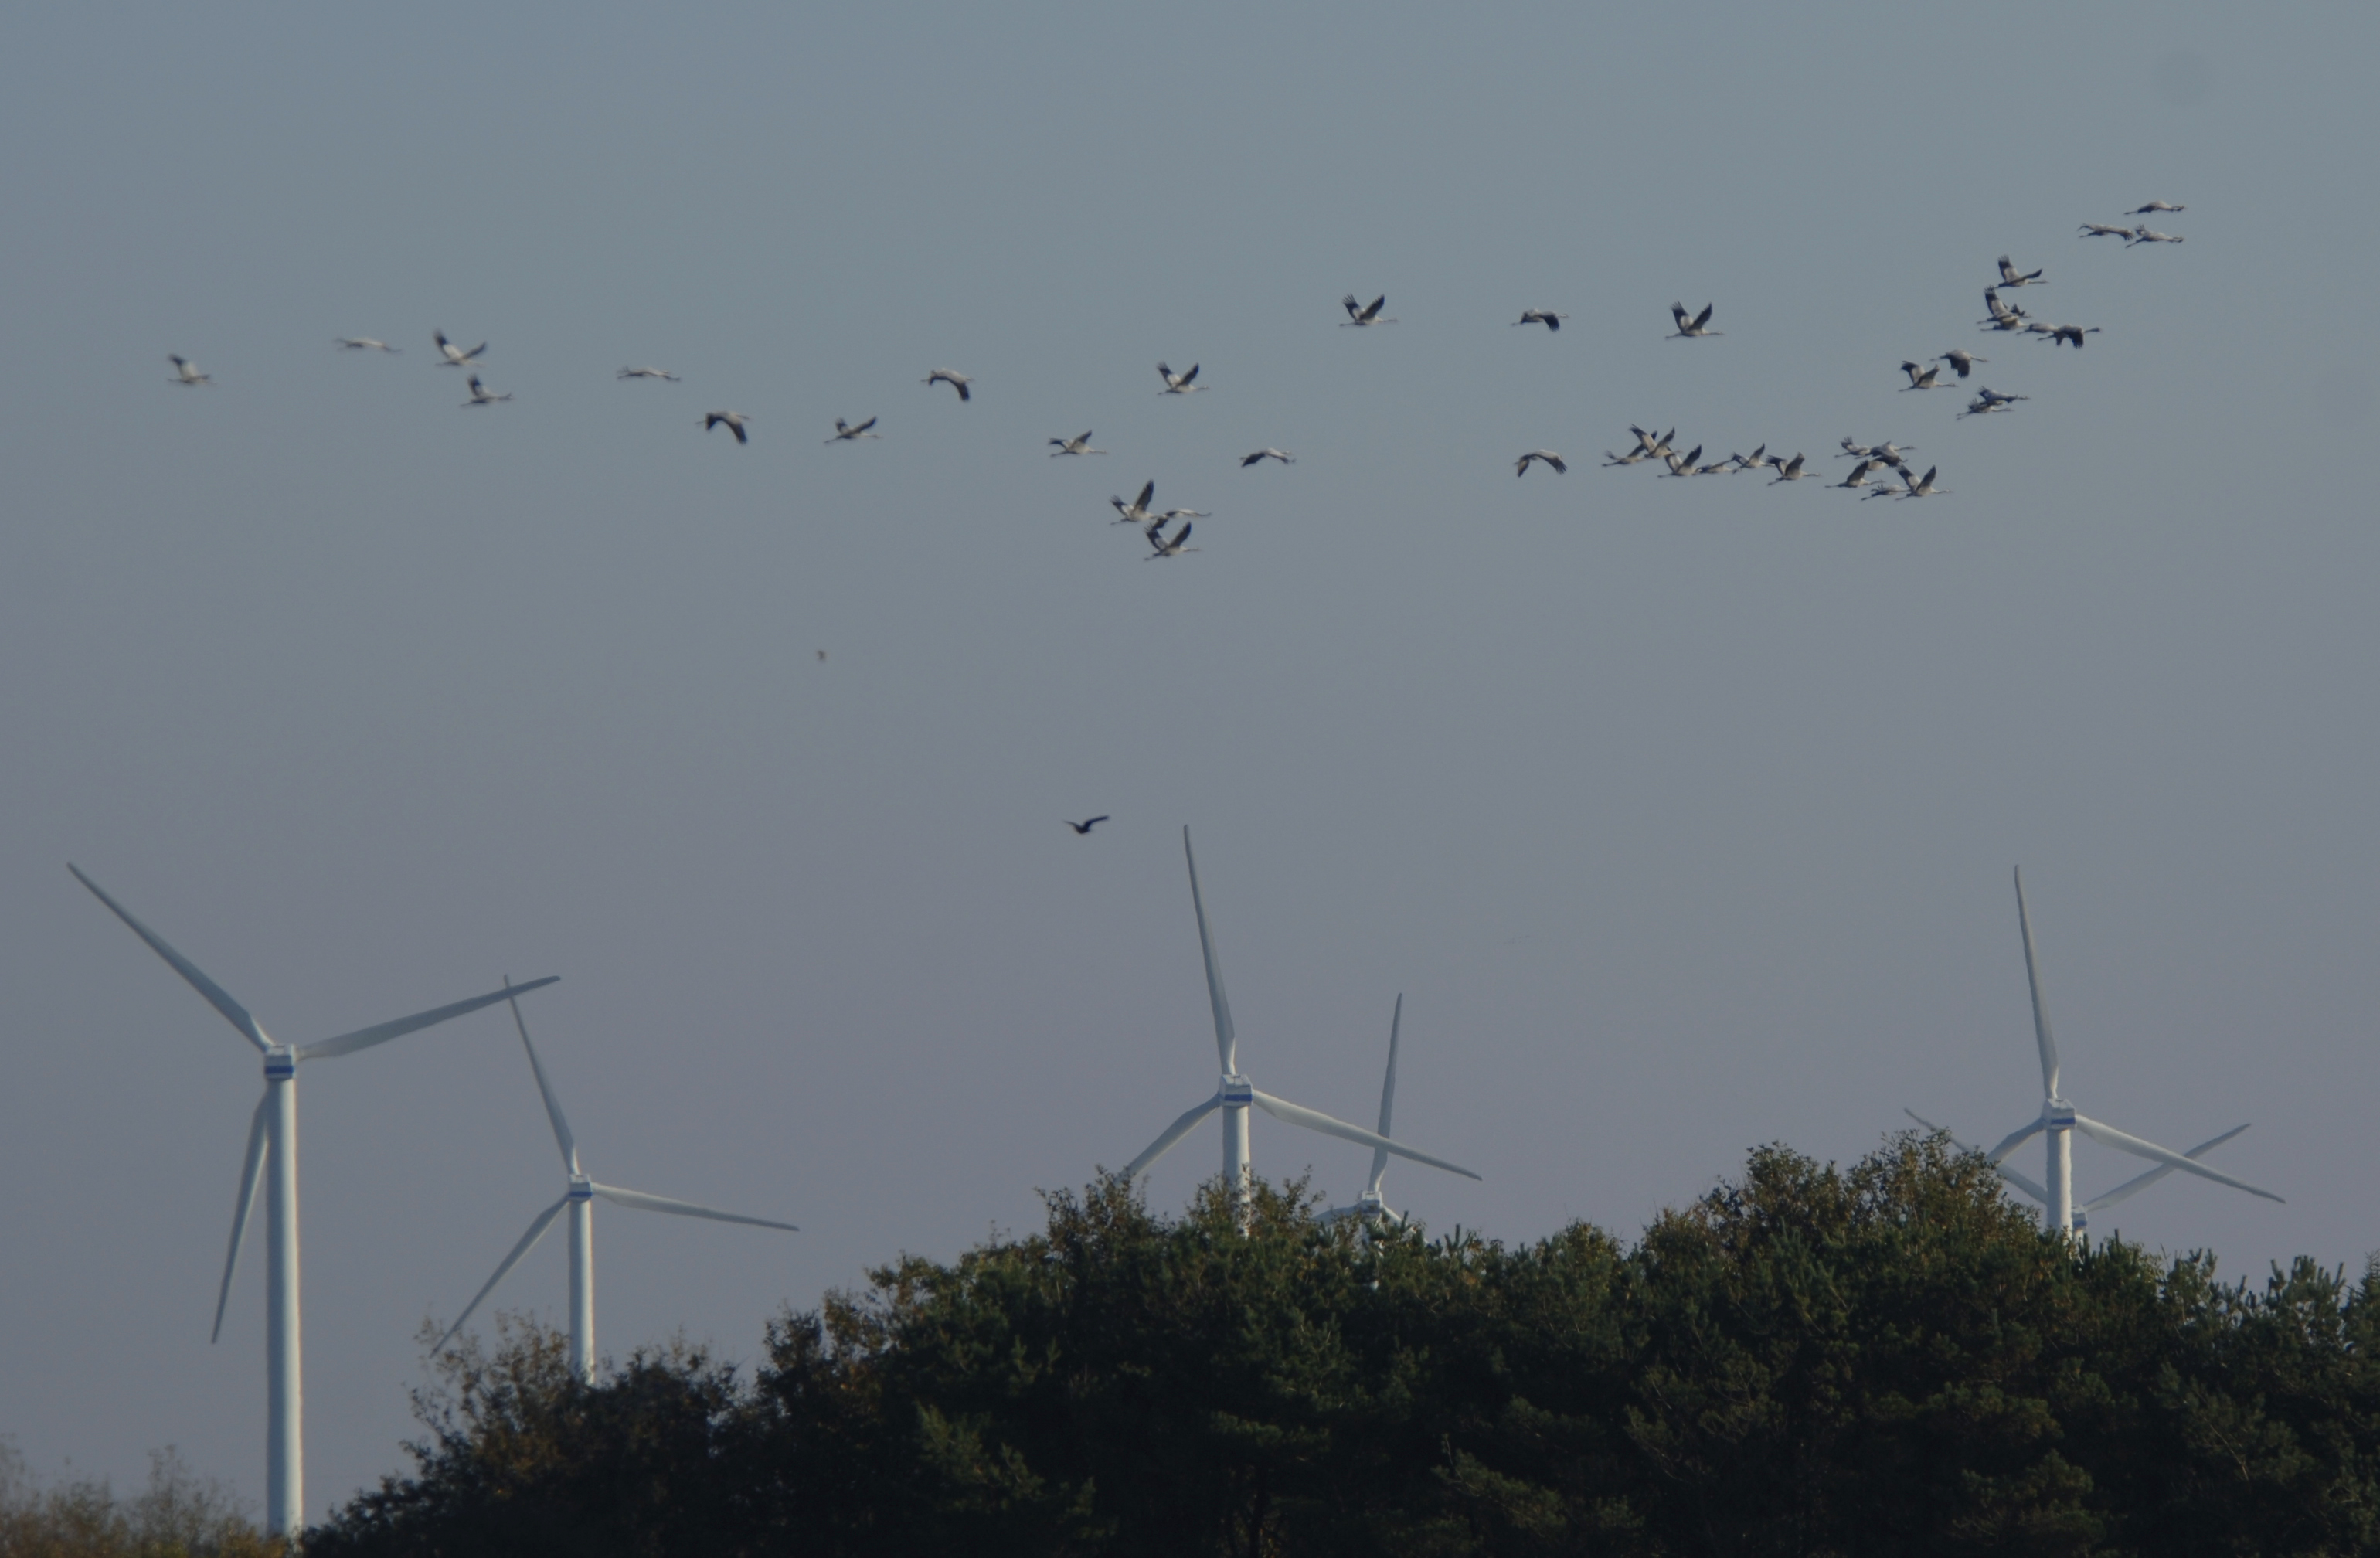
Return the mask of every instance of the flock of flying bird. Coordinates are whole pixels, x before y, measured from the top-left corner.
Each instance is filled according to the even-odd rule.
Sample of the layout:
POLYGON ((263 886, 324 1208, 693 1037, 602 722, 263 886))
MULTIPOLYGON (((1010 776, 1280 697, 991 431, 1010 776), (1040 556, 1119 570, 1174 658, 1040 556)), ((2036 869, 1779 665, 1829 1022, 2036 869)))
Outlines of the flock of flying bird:
MULTIPOLYGON (((1675 426, 1661 434, 1632 423, 1635 444, 1624 454, 1606 451, 1606 469, 1658 462, 1660 476, 1674 478, 1770 472, 1769 486, 1830 475, 1805 464, 1805 454, 1771 455, 1767 444, 1705 463, 1703 443, 1680 453, 1675 426)), ((1917 476, 1906 456, 1914 445, 1861 443, 1847 434, 1836 457, 1853 460, 1846 477, 1823 484, 1871 498, 1909 499, 1949 495, 1937 481, 1938 465, 1917 476)), ((1998 279, 1984 289, 1986 317, 1975 323, 1985 330, 2082 348, 2099 327, 2042 321, 2001 294, 2046 285, 2044 269, 2021 270, 2006 253, 1998 259, 1998 279)), ((1137 527, 1151 549, 1146 560, 1172 559, 1200 549, 1186 545, 1195 519, 1210 517, 1201 510, 1153 507, 1156 483, 1150 479, 1134 498, 1111 497, 1119 523, 1137 527)), ((1991 359, 1955 347, 1936 358, 1902 360, 1903 393, 1962 388, 1976 368, 1991 359)), ((432 333, 440 366, 468 370, 467 409, 509 402, 513 395, 490 392, 476 368, 489 343, 463 349, 440 331, 432 333)), ((1709 328, 1717 305, 1707 303, 1696 313, 1679 301, 1670 307, 1675 327, 1670 340, 1717 339, 1725 333, 1709 328)), ((2125 248, 2185 241, 2147 226, 2085 223, 2080 237, 2121 237, 2125 248)), ((1399 323, 1383 315, 1385 294, 1365 303, 1352 291, 1343 298, 1342 328, 1368 328, 1399 323)), ((1997 392, 1979 383, 1957 420, 2011 411, 2030 396, 1997 392)), ((1198 362, 1179 372, 1163 360, 1157 364, 1164 396, 1183 396, 1204 392, 1198 362)), ((700 420, 705 432, 723 425, 740 445, 748 444, 751 415, 737 410, 711 410, 700 420)), ((880 438, 874 415, 856 423, 837 417, 828 444, 880 438)), ((1071 437, 1051 437, 1051 457, 1103 456, 1088 430, 1071 437)), ((1515 475, 1524 477, 1535 464, 1564 474, 1568 463, 1559 452, 1542 448, 1526 451, 1515 460, 1515 475)), ((949 385, 962 404, 972 401, 972 376, 938 367, 922 383, 949 385)), ((212 385, 213 380, 188 358, 169 354, 178 386, 212 385)), ((1532 308, 1512 323, 1559 333, 1567 313, 1532 308)), ((679 375, 656 367, 633 366, 618 369, 616 380, 680 383, 679 375)), ((341 350, 396 353, 401 349, 375 337, 351 336, 335 342, 341 350)), ((1285 466, 1295 462, 1293 454, 1269 445, 1239 457, 1243 469, 1270 459, 1285 466)), ((2131 217, 2182 211, 2186 207, 2158 200, 2125 213, 2131 217)))
MULTIPOLYGON (((1675 427, 1660 434, 1632 423, 1635 445, 1623 455, 1606 451, 1607 469, 1658 460, 1662 476, 1678 478, 1772 471, 1769 486, 1819 476, 1799 451, 1790 460, 1769 454, 1764 443, 1749 456, 1736 454, 1704 463, 1702 444, 1682 454, 1675 448, 1675 427)), ((1859 493, 1863 499, 1887 497, 1898 500, 1949 495, 1950 490, 1936 485, 1938 465, 1916 476, 1905 453, 1913 446, 1887 442, 1866 445, 1847 434, 1837 456, 1854 460, 1845 479, 1826 485, 1859 493)), ((1987 317, 1975 323, 1984 329, 2081 348, 2100 327, 2046 322, 2001 298, 2001 292, 2046 285, 2044 269, 2020 270, 2006 253, 1997 260, 1998 279, 1984 290, 1987 317)), ((1937 358, 1901 360, 1900 370, 1908 378, 1902 393, 1960 387, 1987 358, 1956 347, 1937 358)), ((1954 420, 2010 411, 2029 396, 1999 393, 1978 383, 1973 397, 1954 420)), ((1710 338, 1724 334, 1708 328, 1715 306, 1692 314, 1682 303, 1673 303, 1674 339, 1710 338)), ((2180 237, 2149 229, 2085 223, 2082 237, 2122 236, 2128 244, 2182 242, 2180 237)), ((1560 454, 1539 448, 1518 457, 1515 475, 1525 475, 1533 463, 1543 463, 1559 473, 1568 469, 1560 454)), ((2182 211, 2180 205, 2155 200, 2127 214, 2182 211)), ((1559 318, 1532 310, 1517 323, 1541 323, 1559 330, 1559 318)))

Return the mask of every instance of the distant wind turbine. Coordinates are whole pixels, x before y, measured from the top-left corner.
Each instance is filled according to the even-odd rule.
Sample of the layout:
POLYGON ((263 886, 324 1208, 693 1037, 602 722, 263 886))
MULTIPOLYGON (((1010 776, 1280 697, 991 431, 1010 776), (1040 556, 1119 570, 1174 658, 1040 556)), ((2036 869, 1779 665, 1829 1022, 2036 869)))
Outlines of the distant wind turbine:
POLYGON ((2059 1059, 2046 1014, 2034 938, 2019 869, 2014 879, 2045 1096, 2037 1119, 2003 1138, 1986 1156, 1997 1166, 2028 1138, 2046 1134, 2046 1186, 2039 1188, 2050 1228, 2070 1231, 2076 1225, 2071 1185, 2071 1134, 2078 1131, 2103 1145, 2278 1202, 2281 1196, 2203 1165, 2194 1156, 2228 1138, 2217 1138, 2188 1154, 2180 1154, 2079 1114, 2060 1092, 2059 1059))
MULTIPOLYGON (((590 1382, 594 1380, 594 1308, 591 1209, 597 1196, 625 1207, 789 1231, 799 1231, 794 1224, 723 1211, 689 1202, 599 1184, 582 1172, 572 1132, 533 1046, 516 1000, 511 1008, 565 1168, 567 1181, 563 1197, 538 1215, 522 1236, 431 1350, 442 1352, 489 1293, 540 1240, 556 1217, 567 1210, 569 1216, 569 1360, 574 1376, 590 1382)), ((514 992, 508 988, 496 998, 503 999, 514 992)))
POLYGON ((299 1046, 275 1043, 246 1008, 70 863, 72 874, 252 1044, 263 1058, 264 1093, 252 1117, 211 1341, 219 1337, 245 1232, 262 1180, 266 1207, 266 1344, 268 1409, 265 1518, 268 1534, 293 1539, 304 1529, 296 1077, 298 1062, 348 1055, 557 981, 550 977, 299 1046))
POLYGON ((1250 1173, 1248 1111, 1252 1105, 1284 1122, 1477 1179, 1476 1173, 1416 1150, 1378 1133, 1363 1129, 1257 1089, 1236 1068, 1235 1031, 1224 991, 1219 958, 1204 910, 1188 828, 1184 827, 1184 839, 1221 1071, 1218 1090, 1211 1098, 1184 1114, 1123 1171, 1124 1179, 1135 1179, 1212 1113, 1222 1112, 1222 1162, 1227 1190, 1245 1209, 1250 1173))

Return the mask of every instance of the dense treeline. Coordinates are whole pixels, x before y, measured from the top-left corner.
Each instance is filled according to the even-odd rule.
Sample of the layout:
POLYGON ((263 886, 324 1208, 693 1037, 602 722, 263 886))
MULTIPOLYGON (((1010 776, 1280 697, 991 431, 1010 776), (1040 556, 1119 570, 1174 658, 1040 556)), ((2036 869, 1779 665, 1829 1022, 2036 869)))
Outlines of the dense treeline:
POLYGON ((0 1440, 0 1558, 267 1558, 280 1550, 248 1518, 228 1489, 191 1474, 171 1448, 152 1455, 149 1484, 139 1494, 120 1495, 105 1479, 75 1478, 47 1483, 33 1477, 15 1445, 0 1440))
POLYGON ((2209 1259, 2160 1263, 2115 1240, 2069 1251, 2004 1199, 1987 1164, 1908 1136, 1845 1172, 1775 1148, 1755 1152, 1742 1179, 1658 1222, 1631 1248, 1584 1224, 1526 1247, 1317 1225, 1298 1190, 1258 1188, 1246 1237, 1219 1194, 1167 1219, 1113 1181, 1050 1199, 1046 1232, 985 1245, 949 1265, 911 1258, 874 1274, 872 1288, 772 1326, 765 1366, 749 1381, 692 1351, 639 1356, 592 1388, 569 1380, 559 1337, 517 1329, 495 1354, 464 1353, 424 1397, 416 1471, 358 1499, 309 1540, 310 1558, 781 1554, 1850 1554, 2342 1553, 2380 1552, 2380 1283, 2301 1262, 2257 1291, 2216 1282, 2209 1259))

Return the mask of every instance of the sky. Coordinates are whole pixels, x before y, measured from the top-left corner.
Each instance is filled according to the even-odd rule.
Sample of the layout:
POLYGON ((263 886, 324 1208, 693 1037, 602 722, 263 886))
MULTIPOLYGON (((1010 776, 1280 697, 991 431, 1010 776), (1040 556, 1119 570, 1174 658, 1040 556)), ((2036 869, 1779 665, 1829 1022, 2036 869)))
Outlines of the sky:
MULTIPOLYGON (((2176 1176, 2111 1220, 2156 1251, 2214 1250, 2235 1279, 2301 1254, 2357 1271, 2371 1248, 2380 859, 2369 454, 2376 425, 2371 6, 1637 7, 29 7, 0 19, 5 377, 0 377, 0 1426, 36 1467, 139 1479, 158 1446, 261 1501, 264 1424, 261 1246, 251 1237, 221 1342, 207 1342, 257 1068, 249 1047, 67 874, 75 862, 293 1042, 551 973, 526 1015, 596 1178, 801 1224, 794 1235, 598 1209, 598 1345, 614 1356, 681 1337, 748 1365, 768 1321, 906 1251, 941 1258, 1039 1221, 1039 1196, 1122 1165, 1215 1085, 1214 1052, 1180 840, 1191 827, 1247 1074, 1265 1090, 1368 1123, 1396 997, 1405 996, 1397 1134, 1485 1177, 1394 1165, 1386 1194, 1429 1226, 1524 1242, 1585 1218, 1627 1236, 1776 1142, 1849 1162, 1922 1114, 1985 1143, 2031 1120, 2041 1096, 2009 872, 2022 865, 2070 1098, 2086 1113, 2178 1150, 2252 1120, 2213 1160, 2286 1204, 2176 1176), (1897 439, 1949 494, 1915 503, 1597 467, 1636 420, 1719 454, 1897 439), (2081 352, 1974 328, 1999 254, 2047 274, 2012 301, 2099 331, 2081 352), (1898 362, 1957 347, 2018 409, 1960 421, 1957 392, 1903 393, 1898 362), (1106 501, 1155 479, 1158 505, 1199 509, 1192 554, 1155 562, 1106 501), (2129 249, 2076 233, 2156 198, 2185 244, 2129 249), (431 332, 476 346, 496 407, 470 408, 431 332), (1670 303, 1715 304, 1715 340, 1668 341, 1670 303), (1340 329, 1345 292, 1386 296, 1394 327, 1340 329), (1205 394, 1160 396, 1157 361, 1201 364, 1205 394), (874 416, 881 440, 828 447, 833 419, 874 416), (1049 458, 1046 440, 1091 429, 1105 456, 1049 458), (714 408, 752 417, 748 447, 700 425, 714 408), (971 403, 920 382, 938 366, 974 375, 971 403), (214 380, 173 386, 169 351, 214 380)), ((317 1518, 403 1464, 424 1321, 449 1321, 563 1184, 532 1079, 501 1007, 300 1074, 309 1514, 317 1518)), ((1256 1117, 1256 1169, 1350 1197, 1369 1154, 1256 1117)), ((490 1304, 559 1322, 565 1251, 551 1236, 490 1304)), ((1151 1201, 1178 1207, 1220 1161, 1209 1125, 1156 1165, 1151 1201)), ((2082 1197, 2146 1166, 2078 1141, 2082 1197)))

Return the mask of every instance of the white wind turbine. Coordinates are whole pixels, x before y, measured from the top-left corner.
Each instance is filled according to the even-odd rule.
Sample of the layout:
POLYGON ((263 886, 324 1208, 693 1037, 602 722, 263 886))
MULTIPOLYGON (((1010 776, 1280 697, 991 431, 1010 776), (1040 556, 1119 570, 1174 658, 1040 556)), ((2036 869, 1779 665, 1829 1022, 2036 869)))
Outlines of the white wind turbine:
MULTIPOLYGON (((2284 1198, 2196 1162, 2196 1156, 2237 1134, 2237 1130, 2203 1144, 2190 1154, 2178 1153, 2078 1114, 2059 1091, 2059 1063, 2042 994, 2035 948, 2019 869, 2014 879, 2045 1094, 2039 1115, 2032 1123, 2008 1136, 1987 1154, 1996 1167, 2027 1138, 2046 1132, 2046 1185, 2033 1187, 2011 1175, 2010 1179, 2045 1201, 2047 1224, 2070 1235, 2076 1223, 2071 1178, 2071 1133, 2078 1131, 2101 1144, 2160 1164, 2166 1171, 2180 1170, 2278 1202, 2284 1198)), ((2144 1175, 2091 1204, 2102 1207, 2145 1186, 2155 1176, 2144 1175)))
POLYGON ((1218 1090, 1211 1098, 1184 1114, 1123 1171, 1125 1180, 1136 1178, 1201 1121, 1220 1109, 1223 1114, 1222 1155, 1225 1182, 1236 1200, 1245 1209, 1250 1165, 1248 1111, 1252 1105, 1286 1123, 1373 1148, 1377 1155, 1389 1152, 1478 1180, 1478 1174, 1396 1142, 1384 1134, 1368 1131, 1258 1090, 1236 1068, 1235 1033, 1203 904, 1188 828, 1184 825, 1184 844, 1221 1070, 1218 1090))
POLYGON ((580 1166, 573 1135, 529 1038, 516 1001, 512 1010, 568 1175, 564 1196, 540 1212, 431 1351, 442 1351, 496 1285, 525 1257, 565 1208, 569 1211, 569 1357, 574 1375, 591 1383, 594 1378, 594 1309, 591 1235, 592 1199, 599 1196, 621 1206, 797 1232, 791 1223, 731 1213, 688 1202, 592 1182, 580 1166))
POLYGON ((261 1173, 266 1195, 268 1433, 265 1518, 268 1534, 292 1539, 304 1528, 301 1348, 298 1252, 296 1070, 299 1062, 347 1055, 557 981, 550 977, 307 1044, 276 1044, 240 1004, 70 863, 69 871, 262 1053, 265 1091, 253 1115, 211 1340, 219 1338, 245 1231, 254 1206, 261 1173))
MULTIPOLYGON (((1385 1147, 1376 1147, 1366 1188, 1353 1204, 1322 1212, 1318 1220, 1327 1223, 1351 1216, 1369 1222, 1378 1218, 1396 1227, 1404 1224, 1404 1215, 1387 1206, 1379 1189, 1391 1155, 1385 1147)), ((1390 1041, 1381 1095, 1378 1132, 1383 1138, 1390 1136, 1402 1009, 1402 993, 1398 994, 1393 1010, 1390 1041)))

